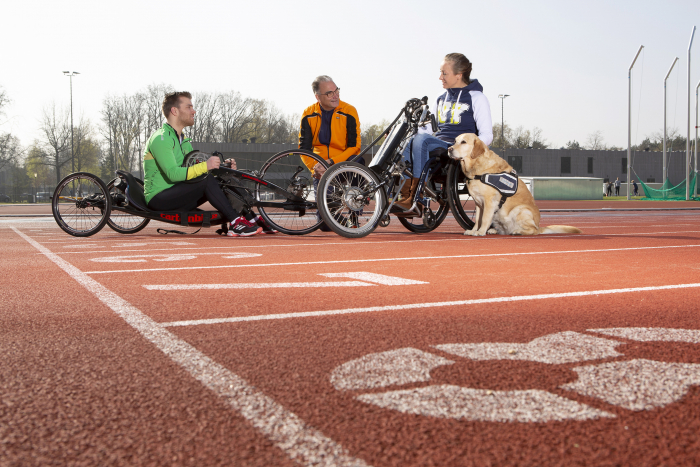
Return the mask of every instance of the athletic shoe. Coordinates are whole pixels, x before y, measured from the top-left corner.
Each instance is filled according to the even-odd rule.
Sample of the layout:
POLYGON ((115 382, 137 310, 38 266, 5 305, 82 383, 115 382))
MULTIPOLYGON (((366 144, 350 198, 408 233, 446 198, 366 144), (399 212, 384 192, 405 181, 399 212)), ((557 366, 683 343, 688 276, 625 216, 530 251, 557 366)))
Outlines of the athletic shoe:
POLYGON ((251 236, 260 233, 263 229, 247 220, 242 216, 234 220, 231 224, 228 231, 227 236, 237 237, 242 236, 251 236))
POLYGON ((262 216, 259 215, 254 218, 254 221, 257 226, 262 228, 262 233, 265 234, 273 234, 278 233, 278 231, 274 229, 266 222, 262 216))

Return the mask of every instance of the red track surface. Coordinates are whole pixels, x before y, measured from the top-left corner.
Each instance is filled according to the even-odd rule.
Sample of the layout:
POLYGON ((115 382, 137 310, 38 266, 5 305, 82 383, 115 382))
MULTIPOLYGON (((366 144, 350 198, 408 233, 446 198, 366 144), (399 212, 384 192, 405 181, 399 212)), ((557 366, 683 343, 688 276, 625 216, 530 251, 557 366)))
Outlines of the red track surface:
MULTIPOLYGON (((397 221, 363 239, 351 240, 323 232, 300 237, 278 235, 225 239, 205 230, 194 236, 157 236, 154 224, 135 236, 120 236, 107 228, 92 238, 79 239, 63 234, 52 221, 5 220, 0 223, 0 241, 3 245, 0 333, 0 465, 364 465, 385 466, 474 465, 700 465, 700 333, 673 333, 666 329, 699 330, 700 211, 635 213, 611 212, 543 214, 542 225, 565 224, 582 228, 584 235, 466 238, 451 217, 433 234, 408 234, 397 221), (374 276, 330 277, 321 274, 370 273, 421 282, 425 284, 383 285, 374 276), (653 337, 642 341, 643 332, 611 336, 605 328, 652 328, 653 337), (489 344, 460 350, 487 353, 460 355, 443 344, 489 344), (198 284, 208 289, 164 290, 158 288, 198 284), (554 335, 564 341, 548 347, 539 339, 554 335), (266 288, 216 288, 262 283, 266 288), (342 284, 304 287, 306 282, 342 284), (557 409, 559 403, 576 406, 569 411, 557 409), (586 380, 586 369, 598 372, 586 380)), ((571 208, 571 203, 546 208, 571 208)))

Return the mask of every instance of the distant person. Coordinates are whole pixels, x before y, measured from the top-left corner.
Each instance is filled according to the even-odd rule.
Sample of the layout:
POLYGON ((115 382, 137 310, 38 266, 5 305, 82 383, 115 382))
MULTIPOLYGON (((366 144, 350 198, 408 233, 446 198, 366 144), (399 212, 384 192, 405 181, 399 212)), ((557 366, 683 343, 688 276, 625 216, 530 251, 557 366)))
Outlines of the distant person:
POLYGON ((608 187, 608 183, 606 182, 604 182, 603 187, 603 191, 604 197, 607 197, 608 187))
MULTIPOLYGON (((304 110, 301 118, 299 136, 299 148, 311 151, 323 158, 330 165, 345 161, 351 157, 360 153, 361 143, 361 134, 360 123, 357 111, 353 106, 339 99, 340 90, 331 77, 326 75, 320 75, 312 83, 312 90, 317 102, 304 110)), ((326 169, 319 163, 310 158, 302 156, 302 160, 314 176, 314 190, 316 191, 319 180, 326 169)), ((324 223, 320 230, 331 231, 324 223)), ((364 160, 360 158, 354 161, 364 165, 364 160)))
MULTIPOLYGON (((210 176, 194 182, 184 183, 219 167, 221 160, 217 157, 210 157, 207 161, 188 167, 182 167, 185 155, 193 150, 190 140, 184 137, 184 128, 194 125, 195 112, 189 92, 174 92, 166 95, 162 104, 162 110, 167 122, 152 134, 145 147, 143 162, 144 174, 144 195, 148 207, 155 211, 192 211, 208 200, 222 215, 229 224, 228 236, 251 236, 263 231, 262 219, 245 219, 230 203, 214 177, 210 176)), ((230 159, 233 168, 235 168, 235 160, 230 159)))
POLYGON ((634 196, 638 196, 638 186, 635 180, 632 180, 634 196))
POLYGON ((615 196, 619 196, 621 183, 619 180, 619 177, 618 177, 615 182, 615 196))

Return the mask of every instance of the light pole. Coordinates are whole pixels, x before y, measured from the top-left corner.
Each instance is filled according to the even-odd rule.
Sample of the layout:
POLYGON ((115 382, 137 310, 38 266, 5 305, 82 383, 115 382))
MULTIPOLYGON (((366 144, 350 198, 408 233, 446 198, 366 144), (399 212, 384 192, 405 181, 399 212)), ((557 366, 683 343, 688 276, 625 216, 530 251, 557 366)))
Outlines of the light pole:
POLYGON ((666 149, 667 141, 667 115, 666 106, 667 96, 666 89, 667 85, 666 84, 667 80, 671 73, 675 65, 678 60, 678 57, 676 57, 671 66, 664 80, 664 126, 663 149, 663 154, 662 152, 663 162, 662 183, 664 183, 668 177, 667 172, 667 153, 666 149))
POLYGON ((696 198, 698 194, 698 182, 697 178, 698 172, 698 162, 697 153, 698 133, 698 92, 700 88, 700 80, 696 87, 696 106, 695 104, 696 114, 695 136, 694 145, 694 156, 695 178, 696 182, 695 186, 694 195, 696 198))
POLYGON ((505 148, 504 129, 504 102, 505 98, 510 96, 507 94, 502 94, 497 97, 500 98, 502 102, 502 125, 501 130, 502 144, 502 148, 503 152, 505 152, 505 148))
POLYGON ((631 182, 630 184, 631 172, 631 75, 632 69, 639 55, 644 47, 645 46, 641 45, 633 61, 628 70, 628 138, 627 161, 627 200, 631 199, 630 192, 631 182))
POLYGON ((687 53, 687 68, 688 66, 687 75, 687 127, 686 150, 686 200, 690 200, 690 165, 691 161, 690 150, 690 133, 691 111, 691 50, 696 27, 697 26, 693 26, 687 53))
POLYGON ((73 126, 73 110, 72 87, 72 77, 81 73, 75 72, 63 71, 64 75, 69 77, 70 81, 70 99, 71 121, 71 172, 75 172, 74 161, 74 148, 73 143, 74 145, 73 126))

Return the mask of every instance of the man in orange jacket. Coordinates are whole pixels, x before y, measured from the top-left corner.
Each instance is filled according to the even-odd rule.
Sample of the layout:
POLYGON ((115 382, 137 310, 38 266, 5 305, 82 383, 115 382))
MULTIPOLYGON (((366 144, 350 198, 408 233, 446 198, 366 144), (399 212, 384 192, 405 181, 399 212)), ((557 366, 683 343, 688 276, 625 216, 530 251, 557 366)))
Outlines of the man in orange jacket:
MULTIPOLYGON (((317 102, 304 110, 301 120, 299 136, 299 149, 311 150, 332 164, 344 161, 360 152, 361 140, 360 121, 355 108, 339 99, 339 89, 328 75, 320 75, 313 81, 312 88, 317 102)), ((303 158, 305 163, 316 179, 320 178, 326 170, 309 158, 303 158)))
MULTIPOLYGON (((360 153, 361 143, 361 134, 359 117, 355 108, 339 99, 339 89, 328 75, 320 75, 313 81, 312 88, 317 102, 304 110, 301 120, 299 136, 299 149, 311 150, 327 161, 329 165, 345 161, 351 157, 360 153)), ((302 160, 312 173, 314 178, 314 190, 315 194, 320 177, 325 173, 326 169, 312 159, 302 156, 302 160)), ((331 231, 324 223, 320 226, 322 231, 331 231)), ((364 160, 360 159, 355 161, 364 165, 364 160)))

